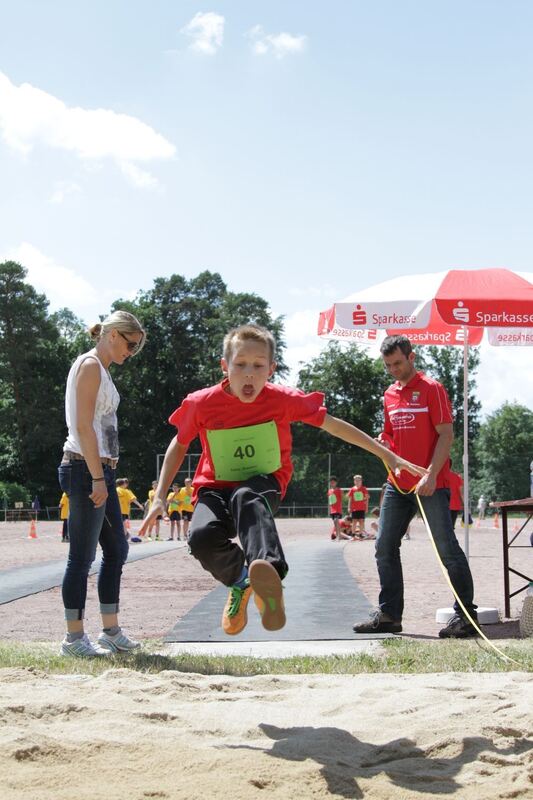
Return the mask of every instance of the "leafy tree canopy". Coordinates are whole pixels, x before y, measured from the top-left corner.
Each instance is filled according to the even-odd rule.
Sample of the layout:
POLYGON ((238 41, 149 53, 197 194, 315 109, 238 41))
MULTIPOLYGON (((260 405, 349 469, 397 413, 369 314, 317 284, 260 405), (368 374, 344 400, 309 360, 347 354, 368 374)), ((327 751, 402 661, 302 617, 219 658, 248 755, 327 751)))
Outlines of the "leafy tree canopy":
POLYGON ((475 449, 479 466, 477 477, 473 480, 473 497, 483 493, 488 500, 511 500, 529 497, 529 465, 533 457, 533 412, 520 404, 507 403, 487 418, 486 422, 482 425, 475 449))

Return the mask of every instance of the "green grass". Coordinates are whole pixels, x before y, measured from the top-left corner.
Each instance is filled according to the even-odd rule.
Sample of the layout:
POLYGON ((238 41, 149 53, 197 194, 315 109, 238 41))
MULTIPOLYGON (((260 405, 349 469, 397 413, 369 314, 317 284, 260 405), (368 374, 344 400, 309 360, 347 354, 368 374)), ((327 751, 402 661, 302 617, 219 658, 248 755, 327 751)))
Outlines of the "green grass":
POLYGON ((213 675, 250 676, 268 674, 369 674, 373 673, 410 674, 452 672, 493 672, 520 671, 533 672, 533 640, 523 640, 503 645, 499 648, 518 663, 504 661, 485 642, 470 641, 420 642, 404 639, 384 639, 379 653, 321 657, 301 656, 284 659, 266 659, 240 656, 164 655, 159 652, 163 647, 161 640, 146 643, 141 652, 127 656, 114 656, 105 660, 75 660, 57 655, 57 646, 46 643, 26 643, 6 642, 0 643, 0 668, 21 668, 53 674, 83 674, 98 675, 110 668, 125 668, 144 673, 155 674, 164 670, 213 675))

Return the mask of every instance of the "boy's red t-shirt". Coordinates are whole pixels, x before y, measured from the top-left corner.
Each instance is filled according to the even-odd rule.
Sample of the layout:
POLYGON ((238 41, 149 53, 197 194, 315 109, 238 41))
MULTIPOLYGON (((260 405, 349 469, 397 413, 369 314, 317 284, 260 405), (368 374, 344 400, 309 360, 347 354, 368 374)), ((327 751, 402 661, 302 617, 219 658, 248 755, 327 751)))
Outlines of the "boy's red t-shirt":
POLYGON ((301 422, 320 427, 324 421, 327 411, 323 404, 325 395, 320 392, 305 393, 295 388, 268 383, 252 403, 244 403, 226 390, 230 383, 225 379, 221 383, 189 394, 169 418, 169 422, 178 428, 177 441, 186 448, 196 436, 200 437, 202 452, 193 482, 195 493, 202 487, 236 487, 240 482, 222 481, 216 478, 207 435, 208 430, 223 430, 260 424, 273 421, 277 429, 280 447, 281 467, 273 473, 280 486, 282 498, 285 493, 293 471, 291 459, 292 439, 290 425, 294 422, 301 422))
MULTIPOLYGON (((398 381, 391 385, 384 393, 384 406, 385 416, 384 433, 396 454, 422 467, 429 467, 439 435, 435 426, 446 423, 453 423, 451 405, 446 391, 442 384, 418 371, 406 386, 402 386, 398 381)), ((394 478, 401 490, 411 490, 421 479, 403 470, 399 477, 394 478)), ((448 488, 449 462, 448 460, 437 475, 436 488, 448 488)))
POLYGON ((353 486, 349 489, 348 493, 349 503, 349 511, 366 511, 369 497, 369 493, 367 488, 362 485, 359 487, 353 486), (354 497, 356 493, 363 493, 363 500, 355 500, 354 497))
POLYGON ((335 514, 342 514, 342 493, 341 489, 337 488, 330 488, 327 493, 328 499, 328 507, 330 515, 335 514))

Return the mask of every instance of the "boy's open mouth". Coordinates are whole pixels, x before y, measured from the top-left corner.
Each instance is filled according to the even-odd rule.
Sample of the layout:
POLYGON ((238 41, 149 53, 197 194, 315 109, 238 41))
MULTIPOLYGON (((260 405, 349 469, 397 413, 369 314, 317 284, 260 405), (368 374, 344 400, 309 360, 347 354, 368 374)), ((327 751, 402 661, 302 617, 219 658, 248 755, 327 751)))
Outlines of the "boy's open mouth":
POLYGON ((255 392, 254 387, 252 384, 245 384, 242 388, 242 392, 243 396, 248 398, 253 396, 255 392))

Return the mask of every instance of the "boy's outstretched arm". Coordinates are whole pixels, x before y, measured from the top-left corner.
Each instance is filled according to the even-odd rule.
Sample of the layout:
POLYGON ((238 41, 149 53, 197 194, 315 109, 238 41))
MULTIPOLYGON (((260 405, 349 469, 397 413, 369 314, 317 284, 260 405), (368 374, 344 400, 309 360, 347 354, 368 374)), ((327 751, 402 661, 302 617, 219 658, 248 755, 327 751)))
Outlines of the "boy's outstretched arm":
POLYGON ((164 459, 156 490, 149 513, 143 522, 138 532, 142 536, 159 515, 164 515, 166 510, 166 499, 169 488, 186 455, 187 447, 179 443, 175 436, 167 448, 164 459))
POLYGON ((405 470, 416 476, 424 476, 429 472, 425 468, 415 465, 399 456, 373 439, 362 431, 351 424, 327 414, 321 428, 332 435, 342 439, 349 443, 360 447, 372 453, 383 460, 397 476, 401 470, 405 470))

